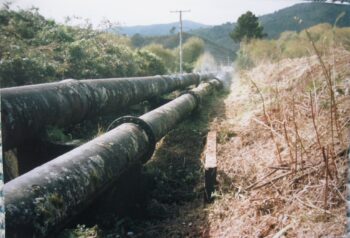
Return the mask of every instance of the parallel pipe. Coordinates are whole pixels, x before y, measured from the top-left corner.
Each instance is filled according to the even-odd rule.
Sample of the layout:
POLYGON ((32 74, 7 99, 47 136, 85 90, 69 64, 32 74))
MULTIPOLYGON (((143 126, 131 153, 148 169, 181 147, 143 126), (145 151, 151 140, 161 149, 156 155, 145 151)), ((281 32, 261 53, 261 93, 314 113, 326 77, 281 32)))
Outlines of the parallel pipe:
POLYGON ((59 82, 26 86, 0 89, 1 98, 3 144, 5 150, 15 147, 27 140, 36 136, 48 125, 65 126, 79 122, 87 118, 100 114, 106 114, 118 111, 126 106, 138 103, 144 100, 180 89, 183 89, 194 84, 198 84, 201 80, 205 80, 213 78, 213 74, 193 74, 173 75, 131 78, 122 78, 79 80, 70 79, 59 82))
POLYGON ((147 161, 150 157, 149 150, 153 143, 161 138, 178 123, 194 111, 202 98, 220 85, 219 80, 212 80, 206 83, 202 83, 199 87, 156 109, 140 117, 135 121, 141 121, 145 124, 125 123, 97 138, 25 174, 5 184, 4 189, 6 216, 6 237, 45 237, 61 229, 66 222, 85 208, 99 195, 107 189, 117 180, 121 173, 134 164, 147 161))

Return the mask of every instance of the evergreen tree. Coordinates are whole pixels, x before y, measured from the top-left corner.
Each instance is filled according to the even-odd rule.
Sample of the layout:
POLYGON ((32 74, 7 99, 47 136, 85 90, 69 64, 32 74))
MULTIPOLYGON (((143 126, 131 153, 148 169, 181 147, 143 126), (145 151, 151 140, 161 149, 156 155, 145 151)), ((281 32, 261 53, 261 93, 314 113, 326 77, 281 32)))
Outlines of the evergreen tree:
POLYGON ((236 42, 240 42, 245 39, 249 41, 250 39, 255 38, 262 38, 266 36, 267 36, 263 31, 263 27, 259 24, 258 19, 251 11, 249 11, 239 17, 237 23, 236 27, 234 29, 230 34, 230 37, 236 42))

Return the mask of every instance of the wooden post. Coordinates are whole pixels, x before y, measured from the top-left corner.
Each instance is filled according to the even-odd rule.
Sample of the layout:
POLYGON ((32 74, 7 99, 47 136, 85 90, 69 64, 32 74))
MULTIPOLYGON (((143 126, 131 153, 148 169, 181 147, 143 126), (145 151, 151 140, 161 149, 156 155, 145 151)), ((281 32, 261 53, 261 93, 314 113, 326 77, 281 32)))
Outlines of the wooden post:
POLYGON ((212 194, 214 191, 214 187, 216 183, 217 164, 216 153, 216 139, 217 135, 216 131, 210 131, 208 134, 207 139, 205 155, 205 164, 204 162, 205 168, 205 201, 207 202, 211 202, 213 201, 212 194))

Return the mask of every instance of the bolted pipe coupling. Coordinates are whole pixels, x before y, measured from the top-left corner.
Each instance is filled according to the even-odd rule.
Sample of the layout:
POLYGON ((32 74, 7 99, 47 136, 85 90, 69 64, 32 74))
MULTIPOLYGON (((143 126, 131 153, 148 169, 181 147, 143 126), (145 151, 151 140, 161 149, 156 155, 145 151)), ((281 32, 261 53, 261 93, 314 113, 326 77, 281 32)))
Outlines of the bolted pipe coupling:
POLYGON ((150 158, 151 158, 155 150, 156 144, 156 138, 154 133, 150 125, 144 120, 138 117, 132 116, 123 116, 119 118, 118 118, 111 123, 107 128, 107 132, 125 123, 130 123, 134 124, 139 128, 144 131, 147 136, 149 143, 149 147, 143 160, 142 161, 144 164, 150 158))
POLYGON ((214 85, 212 86, 219 88, 217 89, 222 89, 224 85, 223 86, 223 81, 217 77, 215 77, 211 80, 207 82, 212 85, 214 85), (216 83, 214 82, 218 82, 218 86, 216 83))
POLYGON ((180 96, 182 96, 188 94, 192 95, 194 98, 196 102, 196 108, 197 108, 201 105, 202 101, 202 98, 195 92, 191 90, 187 90, 185 91, 181 93, 180 92, 180 96))

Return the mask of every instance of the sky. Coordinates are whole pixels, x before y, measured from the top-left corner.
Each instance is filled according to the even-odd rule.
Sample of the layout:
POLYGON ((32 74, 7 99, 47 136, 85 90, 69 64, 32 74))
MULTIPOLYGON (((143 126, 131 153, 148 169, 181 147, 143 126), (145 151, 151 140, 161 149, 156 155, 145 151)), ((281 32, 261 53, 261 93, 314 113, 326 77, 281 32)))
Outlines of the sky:
POLYGON ((144 25, 173 22, 178 21, 178 14, 170 13, 170 11, 179 10, 190 10, 190 12, 184 13, 183 19, 190 20, 209 25, 217 25, 228 22, 235 22, 239 16, 249 10, 258 16, 276 11, 282 8, 302 2, 301 0, 142 0, 47 0, 11 0, 12 4, 11 9, 37 7, 42 15, 55 20, 60 23, 64 23, 65 18, 75 16, 87 19, 96 27, 105 19, 107 19, 115 24, 122 26, 144 25))

